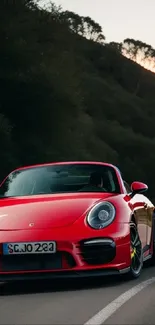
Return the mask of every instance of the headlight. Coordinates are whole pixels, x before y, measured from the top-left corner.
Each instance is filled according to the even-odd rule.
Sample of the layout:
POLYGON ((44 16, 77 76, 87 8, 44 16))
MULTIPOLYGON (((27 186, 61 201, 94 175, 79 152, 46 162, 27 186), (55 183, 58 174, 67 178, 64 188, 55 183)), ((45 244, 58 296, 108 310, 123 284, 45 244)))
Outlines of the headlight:
POLYGON ((95 205, 90 211, 87 216, 87 221, 90 227, 91 227, 98 230, 106 227, 113 222, 113 221, 115 217, 115 207, 110 202, 106 202, 106 201, 95 205))

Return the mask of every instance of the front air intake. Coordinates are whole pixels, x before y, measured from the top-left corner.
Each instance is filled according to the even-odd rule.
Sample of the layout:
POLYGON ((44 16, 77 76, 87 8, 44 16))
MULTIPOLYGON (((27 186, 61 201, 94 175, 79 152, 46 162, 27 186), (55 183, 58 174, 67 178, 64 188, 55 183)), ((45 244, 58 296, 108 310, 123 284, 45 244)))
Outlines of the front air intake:
POLYGON ((116 246, 114 241, 110 239, 96 238, 98 239, 89 239, 80 241, 79 246, 80 244, 80 253, 84 261, 90 265, 95 265, 106 264, 110 262, 115 258, 116 254, 116 246))

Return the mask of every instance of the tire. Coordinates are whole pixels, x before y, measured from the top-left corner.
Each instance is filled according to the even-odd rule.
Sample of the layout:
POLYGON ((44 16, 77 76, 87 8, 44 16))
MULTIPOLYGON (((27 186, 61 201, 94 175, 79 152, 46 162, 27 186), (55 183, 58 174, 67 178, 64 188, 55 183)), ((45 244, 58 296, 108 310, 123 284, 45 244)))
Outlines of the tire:
POLYGON ((135 223, 131 221, 130 226, 130 247, 132 248, 131 255, 132 253, 131 260, 130 270, 127 276, 130 279, 137 279, 141 274, 143 267, 143 253, 142 244, 139 235, 137 227, 135 223))

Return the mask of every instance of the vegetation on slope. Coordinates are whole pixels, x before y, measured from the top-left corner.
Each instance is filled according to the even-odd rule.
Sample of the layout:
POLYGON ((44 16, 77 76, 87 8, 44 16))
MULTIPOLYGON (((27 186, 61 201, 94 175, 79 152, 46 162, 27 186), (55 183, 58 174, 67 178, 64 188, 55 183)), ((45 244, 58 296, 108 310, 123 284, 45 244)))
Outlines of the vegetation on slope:
POLYGON ((155 76, 152 72, 145 70, 139 65, 123 56, 119 48, 103 42, 105 38, 99 25, 91 20, 82 18, 86 29, 75 29, 79 26, 73 26, 73 16, 68 12, 63 13, 53 5, 50 12, 39 8, 30 0, 12 2, 0 0, 0 34, 1 38, 0 61, 0 130, 1 160, 0 177, 1 179, 12 169, 22 165, 61 160, 96 160, 112 162, 120 167, 127 181, 139 180, 149 183, 151 197, 154 197, 155 134, 154 128, 155 122, 155 76))

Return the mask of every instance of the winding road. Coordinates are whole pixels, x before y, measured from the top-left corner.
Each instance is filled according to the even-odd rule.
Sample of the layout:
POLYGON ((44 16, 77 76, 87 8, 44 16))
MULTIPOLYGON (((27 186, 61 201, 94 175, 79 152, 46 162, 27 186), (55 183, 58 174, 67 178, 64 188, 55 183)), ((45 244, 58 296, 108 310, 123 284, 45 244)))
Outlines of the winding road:
POLYGON ((145 266, 142 275, 138 280, 126 281, 120 278, 101 278, 84 280, 58 281, 53 283, 43 282, 30 282, 9 284, 3 283, 0 284, 0 324, 28 324, 33 324, 37 325, 42 324, 86 325, 113 324, 155 324, 155 267, 147 268, 145 266))

